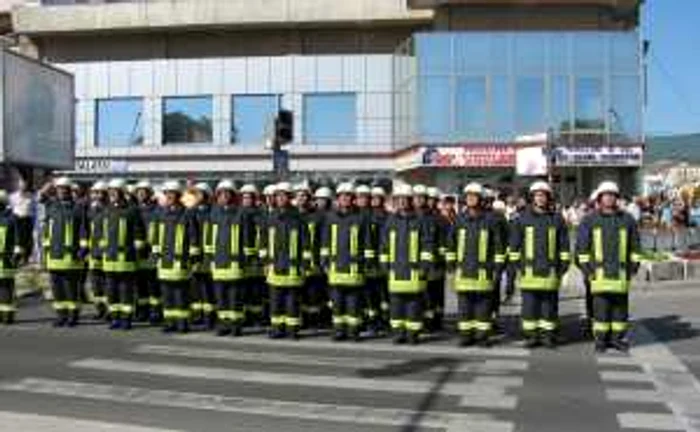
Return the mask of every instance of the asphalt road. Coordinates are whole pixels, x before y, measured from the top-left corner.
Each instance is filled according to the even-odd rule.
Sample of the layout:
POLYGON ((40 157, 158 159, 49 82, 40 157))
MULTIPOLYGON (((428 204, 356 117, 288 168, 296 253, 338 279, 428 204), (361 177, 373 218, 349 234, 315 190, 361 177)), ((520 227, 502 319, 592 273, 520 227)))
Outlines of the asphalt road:
MULTIPOLYGON (((138 327, 129 333, 108 331, 103 324, 87 322, 76 329, 52 329, 48 308, 36 299, 23 300, 19 323, 11 328, 0 328, 0 431, 124 431, 147 432, 182 431, 282 431, 286 432, 335 431, 461 431, 590 432, 660 430, 700 431, 700 287, 657 290, 634 295, 635 347, 628 355, 608 354, 596 356, 589 342, 581 339, 577 327, 581 301, 571 299, 561 302, 566 343, 556 351, 524 349, 517 340, 504 339, 492 349, 457 348, 452 340, 437 338, 416 347, 395 347, 385 340, 334 344, 324 335, 309 335, 300 341, 270 341, 261 334, 222 339, 203 333, 169 337, 154 329, 138 327)), ((509 329, 517 325, 508 308, 505 318, 509 329)))

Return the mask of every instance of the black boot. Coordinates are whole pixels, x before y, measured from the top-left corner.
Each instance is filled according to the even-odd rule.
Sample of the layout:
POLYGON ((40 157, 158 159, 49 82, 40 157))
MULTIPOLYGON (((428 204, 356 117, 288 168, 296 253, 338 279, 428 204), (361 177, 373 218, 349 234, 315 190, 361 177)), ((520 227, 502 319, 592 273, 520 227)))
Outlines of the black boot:
POLYGON ((622 333, 619 335, 615 335, 611 340, 609 344, 610 347, 620 352, 625 353, 629 351, 630 347, 629 341, 625 337, 622 333))
POLYGON ((67 323, 68 328, 69 327, 75 327, 79 324, 79 320, 80 312, 77 310, 71 310, 68 316, 67 323))
POLYGON ((603 353, 607 350, 608 344, 607 338, 603 336, 600 335, 596 337, 595 342, 595 351, 599 353, 603 353))
POLYGON ((407 334, 406 330, 395 330, 394 332, 393 343, 396 344, 403 344, 407 342, 407 334))
POLYGON ((102 321, 106 319, 107 317, 107 306, 103 303, 97 303, 95 306, 96 311, 95 314, 94 319, 98 321, 102 321))
POLYGON ((233 325, 233 328, 232 333, 234 337, 241 337, 243 334, 243 329, 242 322, 238 322, 233 325))
POLYGON ((5 324, 10 325, 14 324, 15 322, 16 311, 10 311, 6 313, 5 320, 5 324))
POLYGON ((555 332, 551 331, 547 331, 546 333, 545 331, 542 337, 542 341, 544 346, 550 349, 556 349, 558 345, 558 341, 555 332))
POLYGON ((527 332, 525 335, 525 347, 528 348, 534 348, 540 345, 540 343, 539 336, 537 332, 527 332))
POLYGON ((131 330, 132 328, 132 318, 131 316, 127 316, 121 320, 121 329, 127 331, 131 330))
POLYGON ((361 332, 359 328, 357 327, 355 327, 350 330, 350 336, 354 342, 361 342, 362 340, 361 332))
POLYGON ((420 331, 411 331, 409 334, 409 343, 412 345, 418 345, 420 342, 420 331))
POLYGON ((489 332, 485 331, 477 331, 475 335, 475 341, 480 347, 484 347, 487 348, 491 346, 489 335, 489 332))
POLYGON ((159 325, 162 321, 162 315, 161 311, 157 308, 152 308, 150 309, 150 313, 149 320, 151 325, 159 325))
POLYGON ((120 329, 122 324, 118 314, 114 313, 112 313, 112 319, 109 326, 109 329, 112 330, 120 329))
POLYGON ((230 322, 223 321, 219 321, 217 332, 217 336, 223 337, 231 334, 232 330, 230 323, 230 322))
POLYGON ((344 328, 337 327, 333 335, 333 340, 338 342, 341 341, 345 341, 347 338, 347 334, 344 328))
POLYGON ((475 341, 473 332, 469 331, 465 331, 467 332, 462 332, 459 337, 459 345, 463 347, 468 347, 473 345, 475 341))
POLYGON ((181 319, 177 321, 177 331, 180 333, 184 334, 189 332, 189 321, 186 319, 181 319))
POLYGON ((213 330, 216 326, 217 319, 216 315, 213 311, 212 313, 208 313, 205 317, 204 321, 204 325, 207 330, 213 330))
POLYGON ((67 311, 63 310, 57 310, 56 313, 56 317, 54 321, 53 326, 58 328, 66 326, 68 319, 67 315, 67 311))
POLYGON ((176 322, 170 319, 166 319, 164 322, 164 327, 163 325, 162 332, 165 333, 171 333, 176 332, 177 328, 176 322))

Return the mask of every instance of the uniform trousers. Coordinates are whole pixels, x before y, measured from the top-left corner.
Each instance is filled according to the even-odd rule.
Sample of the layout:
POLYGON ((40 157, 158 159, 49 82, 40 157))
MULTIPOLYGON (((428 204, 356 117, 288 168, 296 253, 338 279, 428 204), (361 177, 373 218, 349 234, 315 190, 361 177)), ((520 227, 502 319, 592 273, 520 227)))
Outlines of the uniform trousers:
POLYGON ((396 331, 407 330, 414 332, 419 332, 424 328, 423 317, 423 305, 425 292, 409 293, 390 293, 390 322, 392 330, 396 331))
POLYGON ((242 278, 241 280, 219 281, 214 281, 213 284, 215 293, 217 310, 217 316, 219 320, 227 324, 241 324, 245 318, 245 307, 246 291, 248 280, 242 278))
POLYGON ((110 314, 113 319, 131 319, 134 311, 135 296, 136 292, 135 281, 135 276, 134 272, 105 272, 105 282, 110 314))
POLYGON ((301 305, 301 287, 286 287, 270 286, 269 294, 270 298, 270 321, 272 326, 276 328, 280 328, 284 326, 288 329, 293 330, 298 329, 301 325, 300 307, 301 305))
POLYGON ((552 332, 556 330, 558 326, 558 308, 559 295, 558 290, 550 291, 540 290, 522 290, 522 308, 521 312, 522 318, 522 329, 527 334, 539 331, 552 332))
POLYGON ((458 301, 458 329, 460 333, 483 332, 487 332, 492 329, 493 293, 490 291, 466 291, 457 293, 458 301))
POLYGON ((593 330, 596 338, 616 338, 620 339, 625 337, 628 329, 629 309, 629 303, 628 294, 624 293, 601 293, 592 295, 593 303, 593 330))

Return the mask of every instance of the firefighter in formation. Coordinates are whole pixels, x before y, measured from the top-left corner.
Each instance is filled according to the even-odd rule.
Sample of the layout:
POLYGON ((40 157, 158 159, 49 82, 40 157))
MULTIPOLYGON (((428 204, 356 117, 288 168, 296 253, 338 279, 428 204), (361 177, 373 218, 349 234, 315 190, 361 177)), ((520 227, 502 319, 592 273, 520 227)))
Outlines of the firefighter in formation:
MULTIPOLYGON (((193 327, 215 330, 219 336, 241 336, 249 326, 268 326, 270 338, 298 338, 302 329, 330 328, 333 340, 356 340, 389 332, 395 343, 419 343, 425 333, 439 331, 443 327, 444 291, 447 279, 458 296, 456 331, 461 345, 490 346, 496 338, 502 274, 513 275, 522 295, 521 330, 527 347, 556 347, 559 339, 559 289, 563 275, 573 263, 581 268, 591 292, 590 318, 597 351, 628 349, 628 295, 631 279, 639 267, 639 236, 633 219, 617 206, 619 191, 615 183, 603 182, 594 195, 598 209, 581 222, 572 256, 568 228, 555 210, 552 186, 539 180, 529 188, 530 206, 510 223, 490 205, 491 192, 478 183, 467 184, 460 199, 421 185, 396 184, 390 197, 383 188, 343 183, 334 191, 324 186, 313 191, 308 183, 267 185, 261 192, 251 183, 238 188, 232 180, 222 180, 212 189, 204 182, 187 189, 176 181, 167 181, 156 190, 146 180, 129 187, 123 179, 94 183, 87 201, 74 193, 74 183, 61 177, 39 192, 46 209, 42 239, 45 265, 50 276, 57 327, 78 325, 85 297, 83 283, 88 271, 96 318, 107 321, 112 330, 129 330, 134 321, 148 321, 168 332, 187 332, 193 327)), ((0 271, 0 321, 13 322, 15 313, 13 275, 24 254, 16 244, 15 222, 6 208, 6 194, 0 193, 0 251, 4 251, 0 271)))

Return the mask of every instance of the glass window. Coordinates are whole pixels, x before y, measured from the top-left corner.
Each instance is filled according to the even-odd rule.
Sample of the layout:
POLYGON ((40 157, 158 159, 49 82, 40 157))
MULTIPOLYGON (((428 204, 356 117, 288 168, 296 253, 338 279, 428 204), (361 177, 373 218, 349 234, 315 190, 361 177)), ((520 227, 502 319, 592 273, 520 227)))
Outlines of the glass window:
POLYGON ((419 72, 421 75, 440 74, 447 74, 451 72, 453 68, 452 49, 452 44, 453 36, 446 34, 439 34, 429 35, 423 34, 416 37, 416 50, 418 61, 419 72))
POLYGON ((456 131, 458 135, 458 139, 465 137, 483 137, 487 129, 487 106, 486 83, 485 77, 462 77, 457 79, 455 93, 456 121, 456 131))
POLYGON ((273 121, 280 107, 280 95, 234 95, 232 101, 231 143, 234 143, 243 145, 256 144, 262 145, 265 139, 266 132, 270 131, 273 121))
POLYGON ((611 93, 611 106, 609 112, 609 121, 611 134, 613 140, 617 140, 638 142, 641 138, 641 106, 642 108, 641 99, 639 78, 635 76, 620 76, 612 78, 611 93))
POLYGON ((510 86, 511 80, 506 76, 493 76, 491 79, 490 94, 491 92, 491 116, 490 123, 494 141, 501 142, 505 142, 510 141, 514 138, 513 133, 513 107, 510 86))
POLYGON ((526 33, 515 37, 514 56, 514 70, 527 73, 543 73, 545 69, 545 57, 546 39, 544 35, 535 33, 531 34, 526 33))
POLYGON ((492 57, 490 51, 490 35, 475 33, 467 35, 456 35, 454 39, 454 44, 455 68, 457 72, 488 73, 490 66, 490 61, 492 57))
POLYGON ((421 77, 419 80, 419 98, 416 106, 419 111, 419 135, 421 140, 425 142, 438 142, 447 140, 451 129, 452 102, 450 84, 450 79, 446 77, 421 77))
POLYGON ((212 98, 208 96, 197 96, 195 97, 170 97, 164 98, 163 131, 163 142, 167 144, 190 143, 212 143, 212 98))
POLYGON ((568 76, 552 76, 549 82, 549 108, 547 126, 557 131, 562 131, 566 132, 571 131, 571 115, 570 80, 568 76))
POLYGON ((96 145, 99 147, 125 147, 141 145, 143 142, 143 110, 144 104, 142 98, 121 98, 117 99, 107 99, 97 100, 97 104, 96 108, 97 114, 96 145))
POLYGON ((318 94, 306 94, 303 101, 304 105, 304 141, 311 144, 344 144, 356 142, 357 118, 356 95, 352 93, 320 93, 318 94))
POLYGON ((603 34, 594 32, 588 33, 576 33, 573 37, 574 42, 573 46, 574 54, 574 71, 585 73, 602 74, 606 63, 605 59, 606 55, 606 39, 603 34))
POLYGON ((542 78, 534 77, 519 77, 516 82, 516 130, 518 134, 529 134, 546 132, 544 125, 544 82, 542 78))
POLYGON ((613 74, 635 74, 639 73, 639 59, 640 53, 638 36, 637 32, 621 33, 616 32, 610 35, 611 53, 611 66, 613 74))
POLYGON ((604 130, 605 126, 603 108, 603 84, 601 79, 597 78, 579 78, 576 80, 575 93, 575 129, 580 130, 604 130))

